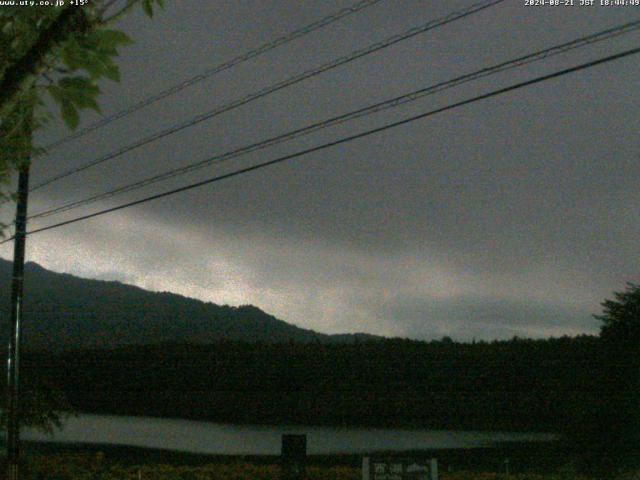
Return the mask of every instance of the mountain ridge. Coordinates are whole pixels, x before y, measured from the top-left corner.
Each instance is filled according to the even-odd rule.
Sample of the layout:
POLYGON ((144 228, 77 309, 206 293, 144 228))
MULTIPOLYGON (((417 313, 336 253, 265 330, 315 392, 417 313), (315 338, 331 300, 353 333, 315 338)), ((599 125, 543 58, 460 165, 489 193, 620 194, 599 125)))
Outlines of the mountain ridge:
MULTIPOLYGON (((284 342, 312 342, 345 343, 383 338, 363 333, 329 335, 285 322, 253 305, 229 306, 208 302, 169 292, 155 292, 114 280, 87 279, 66 273, 53 272, 34 262, 27 262, 25 266, 25 286, 23 342, 26 349, 66 350, 80 348, 114 348, 127 345, 175 342, 208 343, 224 340, 277 343, 284 342)), ((0 289, 4 292, 0 301, 0 335, 4 341, 8 338, 8 319, 12 263, 0 258, 0 289)))

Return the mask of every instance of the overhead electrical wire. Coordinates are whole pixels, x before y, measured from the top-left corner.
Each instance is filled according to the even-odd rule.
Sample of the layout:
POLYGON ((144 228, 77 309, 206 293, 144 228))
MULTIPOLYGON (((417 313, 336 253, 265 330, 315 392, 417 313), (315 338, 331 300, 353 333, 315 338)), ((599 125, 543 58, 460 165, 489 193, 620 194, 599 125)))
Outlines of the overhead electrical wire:
POLYGON ((333 23, 350 15, 354 14, 378 3, 383 0, 362 0, 349 7, 340 10, 253 49, 186 79, 181 82, 133 104, 122 110, 107 116, 90 125, 45 146, 44 150, 50 150, 70 141, 81 137, 141 109, 179 92, 195 84, 212 77, 235 66, 250 60, 333 23))
POLYGON ((34 191, 57 181, 118 157, 135 149, 151 143, 229 111, 318 75, 411 38, 417 35, 464 18, 501 3, 506 0, 484 0, 462 10, 457 11, 443 17, 412 28, 400 34, 393 35, 385 40, 373 44, 332 61, 294 76, 204 113, 198 115, 186 121, 146 137, 99 158, 63 172, 33 186, 29 191, 34 191))
MULTIPOLYGON (((96 212, 26 232, 26 236, 86 220, 169 196, 264 168, 319 151, 385 131, 473 103, 567 75, 573 73, 634 55, 640 54, 640 47, 637 47, 558 71, 521 82, 442 107, 356 134, 345 137, 313 147, 221 175, 216 176, 184 186, 96 212)), ((16 238, 10 237, 0 243, 4 244, 16 238)))
POLYGON ((549 58, 573 50, 635 31, 640 29, 640 20, 635 20, 585 36, 488 67, 396 97, 319 122, 255 143, 187 165, 164 172, 117 188, 112 190, 31 215, 28 220, 42 218, 68 211, 129 192, 215 164, 221 163, 287 141, 333 126, 405 104, 465 83, 549 58))

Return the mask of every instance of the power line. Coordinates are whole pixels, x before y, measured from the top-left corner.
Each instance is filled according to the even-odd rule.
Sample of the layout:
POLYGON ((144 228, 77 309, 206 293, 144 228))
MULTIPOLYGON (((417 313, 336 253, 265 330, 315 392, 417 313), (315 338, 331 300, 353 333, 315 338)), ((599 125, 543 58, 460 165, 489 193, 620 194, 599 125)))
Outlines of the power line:
POLYGON ((237 65, 250 60, 344 18, 374 5, 383 0, 363 0, 350 7, 345 8, 335 13, 322 18, 314 22, 264 44, 252 50, 246 52, 230 60, 215 66, 140 101, 120 111, 110 115, 72 134, 51 143, 43 147, 47 150, 55 148, 70 141, 81 137, 143 108, 153 104, 184 89, 204 80, 212 77, 237 65))
MULTIPOLYGON (((113 212, 186 191, 280 163, 309 154, 388 130, 453 109, 549 80, 582 70, 640 53, 640 47, 638 47, 569 68, 552 73, 483 94, 433 110, 356 134, 287 155, 268 161, 257 164, 171 190, 89 214, 27 232, 27 236, 33 234, 57 228, 113 212)), ((14 237, 1 241, 0 245, 12 241, 14 237)))
POLYGON ((420 34, 474 14, 505 1, 506 0, 486 0, 461 10, 398 34, 342 57, 294 76, 207 112, 198 115, 186 121, 132 143, 102 157, 56 175, 32 187, 32 192, 54 182, 85 170, 120 156, 135 149, 151 143, 224 113, 303 81, 373 53, 420 34))
POLYGON ((477 3, 463 10, 457 11, 439 19, 430 21, 420 26, 412 28, 403 33, 392 36, 383 41, 373 44, 315 68, 311 69, 224 105, 218 107, 211 111, 200 114, 182 123, 173 126, 137 141, 131 144, 97 159, 59 174, 32 187, 31 192, 68 176, 75 174, 102 163, 120 156, 130 151, 158 140, 167 136, 234 109, 305 80, 313 77, 413 37, 417 35, 463 18, 500 3, 505 0, 490 0, 477 3))
POLYGON ((482 78, 545 59, 634 31, 640 29, 640 20, 636 20, 567 42, 488 67, 424 88, 347 113, 252 144, 178 168, 167 171, 121 187, 31 215, 28 220, 46 217, 68 211, 129 192, 215 164, 219 164, 238 157, 333 126, 405 104, 468 82, 482 78))

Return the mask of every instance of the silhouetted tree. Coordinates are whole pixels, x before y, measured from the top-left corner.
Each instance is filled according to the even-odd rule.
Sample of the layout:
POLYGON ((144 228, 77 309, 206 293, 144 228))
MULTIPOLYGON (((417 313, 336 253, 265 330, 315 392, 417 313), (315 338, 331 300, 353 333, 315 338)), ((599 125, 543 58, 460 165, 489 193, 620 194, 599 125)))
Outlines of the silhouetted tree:
POLYGON ((601 338, 605 341, 616 345, 619 347, 637 349, 640 344, 640 286, 632 283, 628 283, 626 291, 614 293, 615 300, 606 300, 602 303, 603 311, 602 315, 594 316, 604 324, 601 327, 601 338))
POLYGON ((586 466, 599 468, 603 477, 610 477, 614 470, 640 467, 640 286, 629 282, 626 291, 614 293, 615 300, 606 299, 602 304, 603 314, 593 316, 602 322, 600 338, 599 366, 593 371, 592 394, 584 400, 581 415, 575 416, 573 436, 586 466))
POLYGON ((610 430, 606 433, 610 443, 617 451, 612 454, 612 459, 622 466, 640 466, 640 285, 628 283, 626 291, 615 293, 615 300, 606 300, 603 304, 603 314, 595 317, 602 321, 601 336, 605 357, 605 381, 608 416, 611 420, 610 430))

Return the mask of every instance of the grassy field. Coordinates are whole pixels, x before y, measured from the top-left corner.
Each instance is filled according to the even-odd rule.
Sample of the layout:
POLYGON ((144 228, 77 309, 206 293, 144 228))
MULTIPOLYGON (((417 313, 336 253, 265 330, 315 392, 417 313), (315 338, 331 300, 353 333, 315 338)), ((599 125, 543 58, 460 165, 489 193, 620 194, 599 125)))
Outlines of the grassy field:
MULTIPOLYGON (((277 457, 220 457, 202 456, 177 452, 149 451, 145 449, 133 449, 125 447, 96 446, 89 448, 79 446, 62 448, 46 445, 28 446, 21 472, 21 480, 238 480, 275 480, 280 478, 280 470, 277 457)), ((561 467, 546 472, 505 474, 490 470, 490 466, 486 464, 477 468, 466 468, 460 464, 451 471, 452 463, 441 465, 440 480, 595 480, 594 477, 578 475, 569 468, 561 467)), ((306 480, 361 480, 358 456, 336 456, 332 457, 309 457, 306 480)))
MULTIPOLYGON (((277 479, 281 476, 278 464, 258 464, 242 462, 203 464, 205 465, 182 465, 160 464, 130 465, 106 460, 102 454, 75 454, 31 455, 22 470, 23 478, 27 480, 49 479, 56 480, 245 480, 266 480, 277 479)), ((462 472, 444 472, 440 475, 441 480, 592 480, 591 478, 577 475, 568 471, 548 474, 523 474, 509 475, 487 472, 462 472)), ((360 480, 361 473, 359 468, 351 466, 311 466, 307 468, 307 480, 360 480)))
MULTIPOLYGON (((101 444, 70 444, 25 442, 23 446, 24 463, 21 469, 21 480, 246 480, 280 479, 279 456, 234 456, 206 455, 174 451, 101 444)), ((551 442, 535 444, 503 444, 484 449, 452 450, 440 450, 429 452, 416 452, 406 455, 419 458, 438 458, 441 480, 596 480, 596 476, 581 476, 568 467, 568 453, 560 444, 551 442), (509 458, 511 475, 505 475, 505 458, 509 458)), ((309 456, 307 462, 307 480, 361 480, 361 458, 357 455, 328 455, 324 456, 309 456)), ((5 470, 0 464, 0 472, 5 470)))

